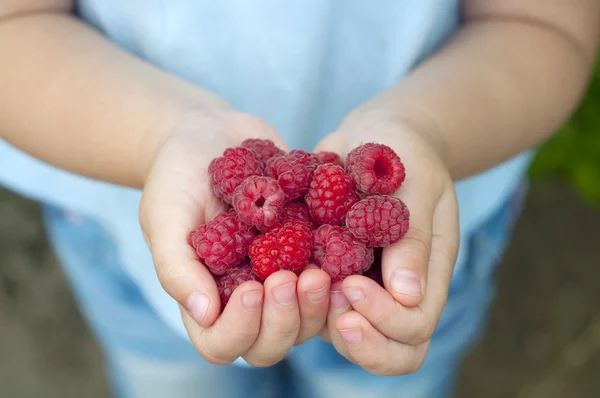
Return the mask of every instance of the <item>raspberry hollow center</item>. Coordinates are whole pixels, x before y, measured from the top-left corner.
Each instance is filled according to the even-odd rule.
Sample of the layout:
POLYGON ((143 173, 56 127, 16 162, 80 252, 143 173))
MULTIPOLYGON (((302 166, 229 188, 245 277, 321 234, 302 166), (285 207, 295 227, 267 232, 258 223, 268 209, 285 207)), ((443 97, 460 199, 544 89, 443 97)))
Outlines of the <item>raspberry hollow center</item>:
POLYGON ((389 165, 384 159, 378 158, 375 162, 373 168, 373 170, 377 178, 380 179, 387 178, 390 174, 391 171, 389 165))
POLYGON ((255 201, 255 206, 259 208, 262 208, 265 204, 266 199, 262 196, 255 201))

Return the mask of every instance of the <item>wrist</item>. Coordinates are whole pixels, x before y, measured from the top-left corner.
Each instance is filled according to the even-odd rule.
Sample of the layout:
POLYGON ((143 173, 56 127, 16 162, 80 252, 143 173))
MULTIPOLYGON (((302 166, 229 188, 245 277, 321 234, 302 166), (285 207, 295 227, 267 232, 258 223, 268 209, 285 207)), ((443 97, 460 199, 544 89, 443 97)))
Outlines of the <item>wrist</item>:
POLYGON ((156 156, 165 142, 177 132, 185 130, 203 130, 202 126, 209 128, 220 120, 226 119, 237 112, 223 101, 214 103, 209 106, 192 106, 163 112, 159 115, 152 115, 149 119, 150 127, 141 133, 139 138, 135 156, 137 167, 136 173, 137 179, 137 186, 143 189, 148 174, 156 156))

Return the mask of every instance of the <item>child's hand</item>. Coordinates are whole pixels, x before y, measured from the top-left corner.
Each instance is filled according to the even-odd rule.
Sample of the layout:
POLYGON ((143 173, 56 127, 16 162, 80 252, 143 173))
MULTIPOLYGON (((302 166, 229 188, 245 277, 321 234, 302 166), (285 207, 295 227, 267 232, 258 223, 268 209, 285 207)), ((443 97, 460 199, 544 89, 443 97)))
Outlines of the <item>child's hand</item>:
POLYGON ((210 220, 224 209, 222 203, 214 196, 209 183, 207 168, 212 159, 221 155, 226 148, 239 145, 246 138, 269 138, 283 149, 283 143, 273 128, 259 119, 230 111, 216 113, 194 113, 185 121, 159 146, 147 175, 140 212, 140 221, 153 256, 157 274, 165 290, 180 303, 183 320, 192 341, 199 352, 208 362, 226 365, 241 356, 254 366, 266 366, 276 363, 284 357, 293 345, 314 336, 323 328, 327 315, 329 288, 329 277, 322 270, 306 270, 299 279, 293 272, 281 271, 270 276, 263 285, 254 281, 247 282, 236 289, 224 312, 220 316, 220 300, 213 277, 199 261, 194 251, 187 243, 187 234, 197 226, 210 220))
POLYGON ((438 154, 426 140, 410 129, 393 121, 379 119, 350 126, 346 125, 320 143, 317 150, 332 151, 344 156, 353 148, 367 142, 376 142, 388 145, 398 153, 406 167, 406 179, 396 195, 404 201, 410 210, 410 226, 407 235, 399 242, 384 249, 382 267, 385 290, 372 280, 362 276, 351 276, 331 287, 331 298, 327 326, 321 334, 322 338, 332 342, 340 354, 371 372, 380 375, 398 375, 411 373, 419 369, 425 358, 431 338, 445 304, 458 248, 459 237, 457 203, 452 180, 438 154))

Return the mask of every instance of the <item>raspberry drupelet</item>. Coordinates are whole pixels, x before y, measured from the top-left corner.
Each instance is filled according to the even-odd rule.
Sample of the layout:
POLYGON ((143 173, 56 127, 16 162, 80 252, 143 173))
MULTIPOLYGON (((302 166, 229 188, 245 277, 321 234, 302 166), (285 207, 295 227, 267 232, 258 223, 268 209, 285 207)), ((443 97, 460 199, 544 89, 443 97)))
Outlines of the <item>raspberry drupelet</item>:
POLYGON ((252 280, 259 280, 252 271, 249 261, 247 259, 235 267, 228 270, 226 274, 217 279, 216 281, 221 303, 221 311, 223 311, 231 296, 237 287, 245 282, 252 280))
POLYGON ((314 242, 314 246, 311 260, 331 277, 332 282, 340 281, 353 274, 361 274, 369 269, 374 259, 373 248, 368 246, 354 237, 350 231, 343 227, 328 225, 322 225, 313 232, 314 242))
POLYGON ((258 236, 250 246, 249 253, 253 270, 256 275, 264 280, 273 273, 280 270, 289 270, 299 275, 307 266, 313 247, 313 241, 312 230, 306 223, 288 222, 272 229, 272 230, 263 235, 258 236))
POLYGON ((321 163, 316 155, 300 150, 293 150, 286 154, 269 159, 266 164, 265 174, 277 180, 285 193, 286 197, 286 201, 292 201, 305 197, 317 166, 321 163))
POLYGON ((231 268, 239 264, 241 260, 247 256, 249 247, 253 241, 257 234, 256 229, 252 226, 242 222, 234 212, 220 213, 214 220, 200 226, 189 234, 188 241, 196 251, 197 254, 213 275, 223 275, 231 268))
POLYGON ((348 211, 359 199, 353 180, 346 175, 342 167, 332 164, 324 164, 317 167, 306 198, 306 203, 309 207, 312 218, 317 224, 343 225, 348 211))
POLYGON ((361 200, 352 206, 346 217, 346 226, 356 238, 369 245, 375 247, 386 247, 400 240, 407 232, 409 228, 409 211, 405 204, 399 199, 394 197, 380 195, 382 196, 371 196, 361 200))
POLYGON ((258 157, 261 161, 265 163, 269 159, 284 154, 285 152, 274 144, 272 140, 266 139, 255 138, 253 139, 247 139, 242 142, 241 146, 255 151, 258 157))
POLYGON ((214 194, 225 201, 226 203, 231 204, 233 191, 247 178, 256 175, 263 175, 263 165, 253 150, 242 147, 235 148, 229 148, 224 151, 223 156, 213 159, 208 167, 208 171, 214 194))
POLYGON ((232 196, 232 204, 240 219, 242 221, 255 226, 261 231, 265 231, 277 224, 281 213, 284 200, 284 192, 276 180, 270 177, 258 176, 251 176, 242 182, 235 190, 232 196))

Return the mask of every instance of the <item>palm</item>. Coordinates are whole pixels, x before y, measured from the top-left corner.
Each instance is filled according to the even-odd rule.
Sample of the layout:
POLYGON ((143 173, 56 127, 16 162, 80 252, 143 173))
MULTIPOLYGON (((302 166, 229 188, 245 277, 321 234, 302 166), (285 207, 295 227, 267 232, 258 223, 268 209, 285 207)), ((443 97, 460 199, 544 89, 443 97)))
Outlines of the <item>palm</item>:
POLYGON ((144 195, 154 204, 153 213, 160 214, 167 218, 176 217, 185 223, 180 226, 182 233, 184 227, 189 231, 212 218, 226 207, 212 192, 207 173, 208 165, 213 158, 220 156, 224 149, 233 144, 220 137, 213 137, 213 134, 193 131, 182 131, 174 134, 165 144, 156 158, 144 195))
POLYGON ((282 359, 292 346, 314 336, 323 325, 327 313, 328 277, 322 270, 308 270, 299 278, 289 270, 276 272, 264 281, 264 286, 254 281, 244 283, 236 289, 222 314, 215 280, 187 242, 187 234, 197 226, 212 219, 227 207, 212 193, 207 171, 209 163, 228 147, 239 145, 246 138, 269 138, 282 148, 282 142, 271 127, 257 119, 238 114, 231 118, 193 118, 176 129, 158 151, 148 175, 140 209, 140 220, 152 253, 157 273, 163 287, 182 306, 182 319, 192 341, 203 357, 213 363, 228 363, 241 356, 250 363, 259 365, 272 364, 282 359), (281 303, 275 297, 275 291, 292 288, 293 302, 281 303), (320 292, 318 302, 308 300, 315 291, 320 292), (197 297, 201 297, 202 305, 198 304, 197 297))

